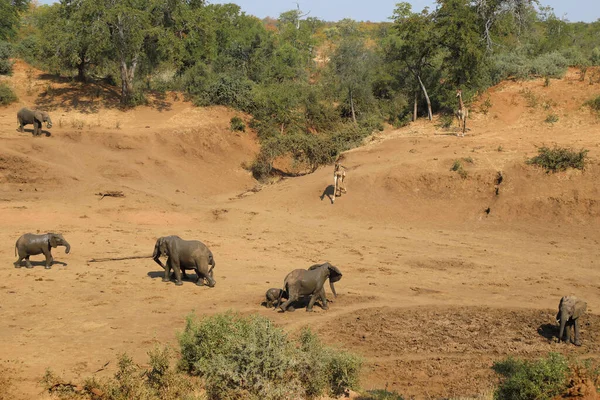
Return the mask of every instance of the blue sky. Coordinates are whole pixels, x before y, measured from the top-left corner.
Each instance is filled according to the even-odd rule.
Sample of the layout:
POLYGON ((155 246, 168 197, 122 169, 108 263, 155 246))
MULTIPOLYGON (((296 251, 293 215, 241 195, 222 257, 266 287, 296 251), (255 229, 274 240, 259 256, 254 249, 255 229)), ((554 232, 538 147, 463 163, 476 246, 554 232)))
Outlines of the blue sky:
MULTIPOLYGON (((398 0, 365 0, 361 1, 341 0, 297 0, 302 11, 306 12, 310 11, 310 16, 329 21, 338 21, 344 18, 349 18, 362 21, 387 21, 392 14, 398 0)), ((541 0, 542 4, 553 7, 557 16, 561 17, 566 14, 566 18, 571 21, 579 21, 592 22, 600 18, 600 0, 541 0)), ((236 3, 248 14, 263 18, 267 16, 278 17, 280 13, 296 8, 295 2, 288 0, 209 0, 210 3, 236 3)), ((432 0, 408 0, 413 6, 413 11, 420 11, 426 6, 433 6, 436 2, 432 0)), ((55 2, 52 0, 41 0, 41 3, 49 4, 55 2)))

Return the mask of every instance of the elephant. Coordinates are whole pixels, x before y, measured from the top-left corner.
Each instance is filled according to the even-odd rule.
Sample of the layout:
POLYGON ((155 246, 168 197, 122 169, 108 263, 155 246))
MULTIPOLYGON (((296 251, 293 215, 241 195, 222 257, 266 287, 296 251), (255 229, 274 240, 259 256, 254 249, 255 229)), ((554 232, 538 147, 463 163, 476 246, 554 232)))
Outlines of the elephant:
POLYGON ((563 339, 563 335, 565 332, 565 326, 567 327, 566 334, 566 342, 570 342, 570 327, 573 326, 575 337, 574 345, 581 346, 581 342, 579 336, 579 332, 578 319, 586 312, 587 304, 586 302, 574 296, 563 296, 560 301, 558 313, 555 320, 560 324, 559 336, 558 340, 559 342, 563 339))
POLYGON ((203 286, 205 278, 209 287, 214 287, 216 283, 213 277, 213 270, 215 265, 214 258, 211 251, 202 242, 194 240, 184 240, 176 235, 157 238, 153 254, 154 261, 162 267, 165 271, 163 282, 170 282, 171 268, 175 275, 175 283, 178 287, 183 284, 182 279, 182 270, 191 269, 195 270, 197 277, 196 285, 203 286), (165 266, 160 260, 160 255, 168 257, 165 266))
POLYGON ((27 108, 21 108, 17 114, 17 118, 19 125, 18 131, 23 133, 24 129, 23 128, 25 125, 32 124, 34 125, 33 136, 40 136, 42 133, 42 123, 47 121, 47 127, 48 129, 52 127, 52 122, 50 116, 46 112, 38 110, 31 110, 27 108))
POLYGON ((288 295, 286 294, 284 290, 276 288, 272 288, 266 291, 265 298, 266 298, 265 305, 268 308, 272 308, 277 307, 280 303, 281 305, 281 299, 283 298, 288 299, 288 295))
POLYGON ((28 258, 32 255, 44 254, 46 258, 46 263, 45 268, 50 269, 53 262, 53 258, 51 252, 51 248, 55 248, 58 246, 66 246, 65 252, 67 255, 70 251, 70 245, 61 234, 50 233, 39 235, 28 233, 23 235, 16 241, 15 248, 15 254, 16 256, 18 251, 18 259, 14 264, 15 268, 21 268, 21 260, 25 259, 27 268, 31 268, 33 267, 28 258))
POLYGON ((323 309, 328 309, 327 301, 324 288, 325 280, 329 279, 331 289, 335 297, 338 297, 333 283, 341 280, 342 274, 339 269, 328 262, 313 265, 307 269, 309 270, 299 269, 294 270, 287 275, 284 281, 284 292, 289 296, 287 301, 283 303, 279 306, 284 313, 292 303, 299 300, 302 296, 312 296, 306 309, 307 312, 311 312, 315 301, 320 297, 323 309))

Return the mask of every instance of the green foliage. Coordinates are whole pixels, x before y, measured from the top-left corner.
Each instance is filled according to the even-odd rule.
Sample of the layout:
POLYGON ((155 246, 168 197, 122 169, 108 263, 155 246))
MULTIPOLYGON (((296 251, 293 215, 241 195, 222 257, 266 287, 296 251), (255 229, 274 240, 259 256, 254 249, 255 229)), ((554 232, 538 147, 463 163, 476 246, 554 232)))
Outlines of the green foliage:
POLYGON ((576 151, 566 148, 555 146, 551 148, 544 146, 538 149, 538 155, 526 161, 527 164, 534 165, 544 168, 548 172, 556 172, 563 171, 569 168, 573 168, 583 170, 587 159, 587 154, 590 150, 583 149, 576 151))
POLYGON ((363 395, 358 399, 363 400, 404 400, 404 398, 395 391, 391 392, 387 390, 379 389, 375 390, 370 390, 364 395, 363 395))
POLYGON ((195 394, 194 386, 188 377, 171 367, 171 353, 166 347, 161 349, 157 347, 148 353, 150 358, 150 369, 145 369, 139 366, 126 354, 122 354, 119 358, 117 371, 112 378, 98 380, 94 377, 86 379, 84 385, 76 385, 66 381, 48 369, 41 381, 45 390, 62 400, 99 398, 98 393, 102 393, 101 398, 108 400, 127 400, 131 399, 148 400, 197 400, 201 398, 195 394))
POLYGON ((16 95, 8 85, 4 83, 0 83, 0 105, 7 105, 17 101, 17 97, 16 95))
POLYGON ((206 85, 206 89, 200 91, 195 100, 196 105, 210 105, 212 104, 229 106, 240 110, 247 111, 251 109, 252 102, 251 92, 254 84, 246 78, 240 75, 216 74, 218 75, 211 75, 206 85))
POLYGON ((245 124, 243 120, 239 117, 235 116, 231 118, 230 123, 230 127, 231 131, 240 131, 245 132, 245 124))
POLYGON ((566 360, 562 355, 555 353, 550 353, 547 358, 531 361, 516 359, 510 357, 502 361, 495 362, 492 368, 501 378, 501 382, 494 393, 494 399, 501 400, 549 400, 563 393, 567 387, 569 367, 566 360))
POLYGON ((558 122, 559 118, 557 114, 551 113, 550 114, 549 113, 544 121, 545 122, 551 124, 558 122))
POLYGON ((27 9, 30 1, 28 0, 0 0, 0 40, 6 40, 15 36, 20 23, 20 13, 27 9))
POLYGON ((559 78, 563 76, 567 70, 569 63, 567 59, 563 55, 558 52, 553 52, 551 53, 544 54, 534 59, 531 68, 531 73, 540 76, 559 78))
POLYGON ((588 106, 592 110, 596 112, 600 113, 600 96, 595 97, 597 98, 591 99, 589 100, 584 103, 584 105, 588 106))
POLYGON ((220 314, 198 321, 191 316, 188 317, 185 329, 179 336, 182 357, 180 361, 180 368, 190 373, 204 378, 208 399, 263 399, 312 398, 325 394, 338 395, 346 390, 357 386, 361 361, 353 355, 323 346, 315 335, 306 329, 301 333, 299 347, 290 341, 283 331, 272 324, 270 320, 256 315, 247 317, 233 314, 220 314))
POLYGON ((468 176, 468 172, 464 169, 463 164, 461 160, 455 160, 450 170, 458 173, 459 175, 462 179, 466 179, 468 176))
POLYGON ((12 55, 12 49, 9 43, 4 41, 0 41, 0 75, 7 75, 12 73, 12 69, 13 63, 9 60, 12 55))

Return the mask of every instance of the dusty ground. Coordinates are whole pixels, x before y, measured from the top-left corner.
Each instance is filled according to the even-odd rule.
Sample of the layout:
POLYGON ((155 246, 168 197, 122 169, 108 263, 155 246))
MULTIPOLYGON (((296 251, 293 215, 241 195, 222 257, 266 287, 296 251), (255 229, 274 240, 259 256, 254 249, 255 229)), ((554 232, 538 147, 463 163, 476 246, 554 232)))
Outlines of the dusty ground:
POLYGON ((39 380, 47 367, 71 380, 88 376, 110 362, 100 374, 111 374, 119 353, 127 352, 142 364, 156 342, 175 343, 175 336, 190 311, 202 315, 229 310, 267 315, 291 333, 308 324, 329 343, 361 354, 365 359, 364 388, 389 388, 410 397, 422 398, 473 395, 488 390, 493 381, 490 364, 508 354, 531 357, 557 351, 578 357, 600 356, 599 231, 600 214, 598 136, 600 120, 580 105, 600 92, 600 86, 578 81, 576 71, 544 88, 542 80, 505 83, 488 92, 492 107, 486 115, 472 104, 469 130, 465 139, 426 121, 376 135, 363 147, 347 153, 342 163, 348 167, 348 193, 331 205, 325 193, 332 180, 332 167, 248 192, 257 185, 242 165, 252 160, 257 148, 254 134, 229 132, 229 119, 237 113, 223 108, 198 109, 170 94, 132 111, 118 111, 111 88, 97 86, 78 88, 44 75, 19 62, 14 77, 4 78, 18 92, 20 103, 0 109, 0 279, 0 366, 11 371, 14 396, 25 399, 40 397, 39 380), (215 253, 217 286, 212 289, 161 282, 161 269, 149 259, 89 264, 91 258, 151 254, 156 237, 171 234, 205 241, 215 253), (338 266, 345 275, 337 285, 339 296, 328 311, 277 313, 259 306, 266 289, 280 285, 288 271, 327 260, 338 266), (52 268, 13 269, 15 240, 24 232, 61 231, 73 246, 69 256, 60 248, 53 251, 57 264, 52 268), (585 172, 573 171, 549 175, 523 163, 541 144, 555 144, 589 149, 590 164, 585 172), (573 293, 587 300, 589 313, 583 320, 582 348, 555 343, 554 315, 560 296, 573 293), (32 138, 30 130, 18 134, 15 113, 20 107, 37 105, 50 109, 54 124, 49 137, 32 138), (449 169, 455 159, 472 158, 464 164, 469 176, 465 180, 449 169), (121 189, 127 197, 98 199, 97 192, 121 189), (538 99, 538 106, 528 108, 526 88, 538 99), (554 125, 543 122, 551 111, 560 117, 554 125), (498 171, 504 177, 495 194, 498 171))

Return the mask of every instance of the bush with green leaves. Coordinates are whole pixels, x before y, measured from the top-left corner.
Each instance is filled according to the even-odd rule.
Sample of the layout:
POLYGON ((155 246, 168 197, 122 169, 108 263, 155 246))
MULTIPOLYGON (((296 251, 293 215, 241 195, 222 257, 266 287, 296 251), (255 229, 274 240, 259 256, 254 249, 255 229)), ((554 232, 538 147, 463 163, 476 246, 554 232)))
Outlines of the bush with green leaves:
POLYGON ((539 56, 533 60, 531 72, 535 75, 540 76, 558 78, 562 77, 566 72, 570 62, 559 52, 553 52, 551 53, 547 53, 539 56))
POLYGON ((585 101, 585 105, 589 107, 594 111, 600 113, 600 96, 599 96, 595 98, 587 101, 586 103, 585 101))
POLYGON ((16 95, 8 85, 4 83, 0 83, 0 105, 7 105, 17 101, 17 97, 16 95))
POLYGON ((131 399, 148 400, 199 400, 200 398, 189 377, 173 368, 171 364, 171 351, 167 348, 156 348, 148 352, 150 369, 139 367, 128 355, 123 354, 119 357, 118 368, 113 377, 105 379, 98 379, 94 377, 86 379, 84 385, 76 385, 69 383, 48 369, 41 381, 47 391, 62 400, 96 398, 100 398, 108 400, 127 400, 131 399))
POLYGON ((4 41, 0 41, 0 75, 8 75, 12 73, 13 63, 9 60, 12 56, 12 49, 10 43, 4 41))
POLYGON ((533 361, 515 359, 510 357, 502 361, 495 362, 492 368, 501 378, 501 381, 494 393, 494 400, 550 400, 563 393, 567 387, 568 383, 569 367, 566 359, 562 355, 555 353, 550 353, 548 357, 533 361))
POLYGON ((235 116, 230 119, 230 128, 232 132, 238 131, 245 132, 245 124, 243 120, 239 117, 235 116))
POLYGON ((544 168, 548 172, 556 172, 563 171, 569 168, 573 168, 583 170, 587 160, 587 154, 590 150, 582 149, 578 151, 568 148, 559 147, 555 145, 553 148, 543 146, 538 149, 538 155, 531 158, 526 161, 527 164, 534 165, 544 168))
POLYGON ((194 89, 197 93, 195 100, 195 104, 203 106, 210 105, 222 105, 245 111, 251 110, 251 106, 252 90, 254 85, 252 81, 241 75, 217 74, 208 74, 206 82, 202 82, 202 87, 200 90, 194 89))
MULTIPOLYGON (((468 172, 464 169, 463 164, 461 160, 455 160, 450 170, 458 173, 461 178, 466 179, 468 176, 468 172)), ((472 158, 471 161, 472 163, 472 158)))
POLYGON ((323 346, 317 337, 308 330, 301 332, 298 346, 280 329, 269 320, 259 315, 243 316, 227 312, 199 320, 192 316, 188 316, 185 329, 179 336, 182 357, 179 364, 180 369, 203 378, 208 399, 262 399, 313 398, 326 394, 340 395, 348 389, 357 387, 361 360, 352 354, 323 346))

